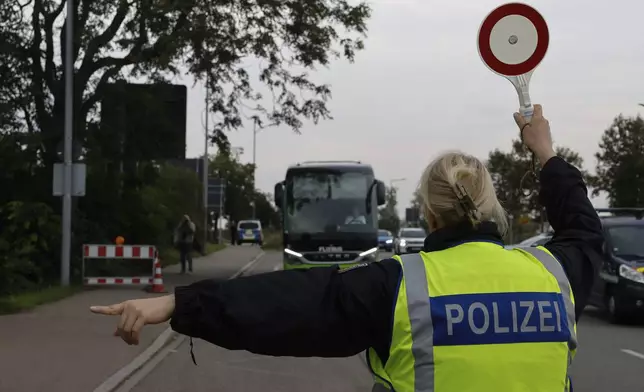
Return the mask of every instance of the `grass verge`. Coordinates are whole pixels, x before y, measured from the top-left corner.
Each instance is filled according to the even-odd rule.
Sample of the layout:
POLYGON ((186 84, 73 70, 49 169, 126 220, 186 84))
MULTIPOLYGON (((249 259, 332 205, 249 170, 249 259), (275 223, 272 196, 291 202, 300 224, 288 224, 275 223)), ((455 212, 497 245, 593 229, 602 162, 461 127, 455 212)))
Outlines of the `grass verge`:
MULTIPOLYGON (((166 267, 171 265, 178 264, 180 260, 180 255, 179 250, 173 247, 169 247, 171 248, 160 249, 159 253, 161 261, 162 267, 166 267)), ((218 251, 226 247, 224 244, 218 244, 208 243, 206 246, 206 254, 210 254, 218 251)), ((197 255, 193 251, 193 258, 197 255)))
POLYGON ((224 249, 226 245, 224 244, 218 244, 208 243, 206 246, 206 254, 210 254, 218 251, 224 249))
POLYGON ((268 250, 281 250, 283 246, 282 236, 282 232, 269 232, 265 234, 263 245, 262 248, 268 250))
MULTIPOLYGON (((74 294, 82 290, 82 286, 72 286, 66 287, 56 286, 52 286, 43 289, 4 297, 0 297, 0 315, 12 314, 24 311, 30 310, 40 305, 58 301, 74 294)), ((171 248, 167 248, 160 251, 161 260, 163 266, 175 264, 179 262, 179 253, 177 249, 171 248)), ((226 245, 208 243, 206 247, 206 254, 210 254, 223 249, 226 245)))
POLYGON ((70 296, 81 290, 83 288, 79 286, 60 287, 62 286, 52 286, 41 290, 14 295, 0 298, 0 314, 11 314, 33 309, 37 306, 57 301, 70 296))

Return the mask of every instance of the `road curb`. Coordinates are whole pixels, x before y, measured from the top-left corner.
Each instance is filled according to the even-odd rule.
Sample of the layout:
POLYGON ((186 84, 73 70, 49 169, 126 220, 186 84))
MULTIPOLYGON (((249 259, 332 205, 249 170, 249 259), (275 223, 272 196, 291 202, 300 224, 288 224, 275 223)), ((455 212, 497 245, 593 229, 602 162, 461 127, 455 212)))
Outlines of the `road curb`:
MULTIPOLYGON (((180 335, 174 331, 169 327, 161 333, 150 346, 135 358, 135 359, 115 373, 92 391, 95 392, 114 392, 136 373, 152 360, 165 347, 172 341, 180 335)), ((266 254, 262 249, 256 256, 235 273, 228 280, 234 279, 242 275, 254 267, 261 259, 266 254)))

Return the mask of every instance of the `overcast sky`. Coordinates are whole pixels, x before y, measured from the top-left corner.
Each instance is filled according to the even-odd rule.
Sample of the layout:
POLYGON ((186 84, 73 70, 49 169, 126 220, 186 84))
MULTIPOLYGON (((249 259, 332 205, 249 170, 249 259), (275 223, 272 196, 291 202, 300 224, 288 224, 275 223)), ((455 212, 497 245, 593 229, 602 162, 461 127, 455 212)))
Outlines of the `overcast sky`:
MULTIPOLYGON (((516 92, 508 81, 488 70, 479 59, 476 42, 479 25, 488 13, 504 2, 496 0, 372 0, 373 12, 365 50, 359 53, 354 64, 343 61, 334 62, 329 69, 315 74, 315 80, 332 84, 333 98, 329 105, 335 120, 305 125, 300 136, 285 128, 268 129, 257 136, 257 185, 264 191, 272 192, 274 184, 283 179, 287 166, 298 161, 315 160, 356 159, 372 164, 377 177, 386 183, 395 178, 407 178, 404 182, 397 183, 401 213, 408 204, 423 169, 433 157, 444 150, 459 149, 484 159, 494 148, 509 149, 511 139, 518 135, 511 114, 519 107, 516 92)), ((543 104, 556 144, 572 148, 583 156, 585 168, 594 170, 597 144, 603 131, 619 113, 634 115, 638 112, 637 102, 644 102, 644 23, 644 2, 634 0, 592 1, 584 0, 536 0, 528 3, 540 11, 548 23, 551 37, 547 56, 533 75, 530 89, 533 102, 543 104)), ((203 129, 201 123, 205 90, 199 83, 189 91, 188 114, 188 156, 203 155, 203 129)), ((229 134, 232 145, 245 148, 241 160, 252 161, 252 127, 229 134)), ((607 206, 604 197, 593 200, 597 207, 607 206)), ((183 79, 190 89, 193 82, 183 79)))

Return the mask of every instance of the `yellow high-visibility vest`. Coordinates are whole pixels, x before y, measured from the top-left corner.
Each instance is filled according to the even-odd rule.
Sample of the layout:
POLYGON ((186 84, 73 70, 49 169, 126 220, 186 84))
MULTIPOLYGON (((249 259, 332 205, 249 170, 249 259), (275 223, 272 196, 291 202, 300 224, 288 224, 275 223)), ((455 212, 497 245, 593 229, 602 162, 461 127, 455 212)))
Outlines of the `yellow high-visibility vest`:
POLYGON ((516 248, 508 251, 498 244, 484 242, 469 242, 445 250, 394 257, 401 263, 402 273, 393 315, 392 337, 388 360, 383 364, 373 348, 367 351, 368 362, 375 379, 374 391, 417 392, 562 392, 570 389, 568 372, 577 347, 574 299, 569 282, 560 263, 544 247, 516 248))

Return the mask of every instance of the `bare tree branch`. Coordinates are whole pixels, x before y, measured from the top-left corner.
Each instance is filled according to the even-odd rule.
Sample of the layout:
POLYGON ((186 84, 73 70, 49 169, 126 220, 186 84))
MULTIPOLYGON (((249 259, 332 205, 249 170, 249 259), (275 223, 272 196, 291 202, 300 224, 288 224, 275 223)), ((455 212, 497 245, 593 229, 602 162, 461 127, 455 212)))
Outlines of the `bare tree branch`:
MULTIPOLYGON (((99 50, 110 42, 115 36, 125 20, 129 10, 129 5, 127 0, 120 0, 116 13, 111 22, 104 32, 92 39, 88 45, 79 73, 83 75, 86 82, 94 72, 89 72, 88 68, 92 68, 92 64, 96 55, 98 54, 99 50)), ((88 13, 90 7, 86 7, 88 13)))
POLYGON ((55 72, 56 68, 54 61, 53 25, 55 20, 62 11, 65 1, 62 1, 58 8, 51 13, 47 13, 44 9, 41 11, 44 18, 44 27, 46 32, 52 32, 52 34, 45 34, 46 47, 45 54, 45 67, 44 74, 45 80, 50 91, 54 92, 56 80, 55 72))
POLYGON ((83 104, 81 110, 81 115, 86 116, 94 105, 101 99, 104 92, 104 86, 125 67, 130 65, 148 62, 164 50, 164 48, 173 38, 177 31, 185 27, 188 21, 187 15, 182 14, 169 34, 159 37, 151 47, 144 49, 143 48, 148 39, 145 33, 145 21, 141 19, 139 31, 140 34, 137 41, 127 55, 121 58, 111 57, 105 57, 97 60, 85 71, 90 73, 82 76, 89 78, 92 74, 101 69, 108 68, 100 79, 94 92, 83 104))
POLYGON ((36 131, 33 122, 31 118, 31 114, 27 106, 22 104, 21 108, 23 112, 28 131, 30 134, 34 134, 36 131))
POLYGON ((47 123, 49 118, 45 104, 45 95, 43 86, 44 80, 44 74, 41 63, 41 51, 40 46, 42 42, 42 33, 40 23, 40 18, 43 9, 42 4, 42 0, 34 0, 34 8, 32 12, 32 19, 31 24, 34 36, 30 48, 31 65, 33 76, 31 83, 32 92, 35 100, 37 116, 40 124, 47 123))

